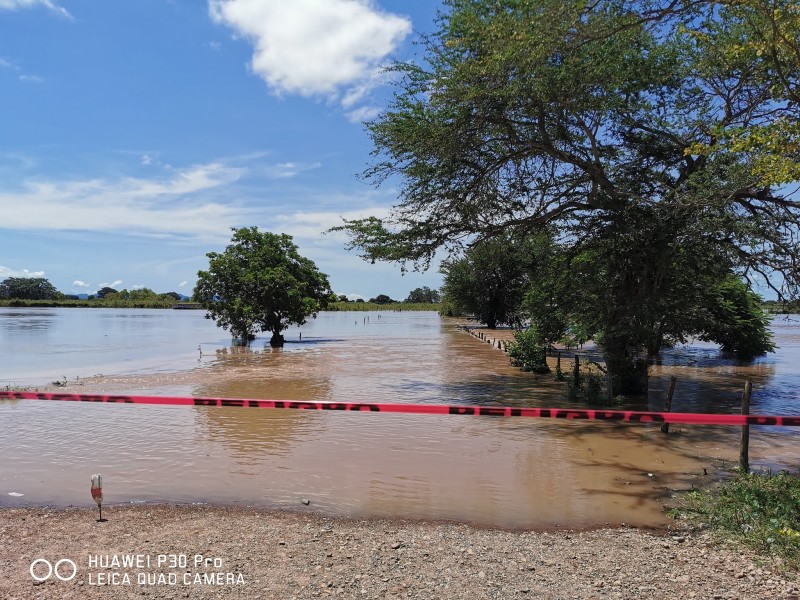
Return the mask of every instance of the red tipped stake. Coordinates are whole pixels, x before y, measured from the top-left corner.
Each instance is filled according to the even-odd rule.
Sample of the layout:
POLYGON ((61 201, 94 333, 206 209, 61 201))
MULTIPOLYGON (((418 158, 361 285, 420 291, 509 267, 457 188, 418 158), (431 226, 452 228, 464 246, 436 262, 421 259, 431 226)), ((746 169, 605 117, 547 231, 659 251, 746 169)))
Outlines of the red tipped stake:
POLYGON ((102 503, 103 499, 102 484, 102 476, 99 474, 95 474, 91 476, 91 493, 92 497, 98 505, 99 509, 99 522, 103 522, 102 515, 102 503))

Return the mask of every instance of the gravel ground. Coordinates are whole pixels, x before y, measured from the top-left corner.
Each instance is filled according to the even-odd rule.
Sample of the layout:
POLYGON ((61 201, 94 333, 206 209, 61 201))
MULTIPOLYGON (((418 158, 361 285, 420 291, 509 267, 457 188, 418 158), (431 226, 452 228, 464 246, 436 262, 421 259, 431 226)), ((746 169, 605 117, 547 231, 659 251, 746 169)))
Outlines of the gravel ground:
MULTIPOLYGON (((359 598, 493 598, 589 599, 594 598, 732 598, 739 599, 800 598, 800 583, 745 554, 715 545, 708 536, 679 530, 654 532, 623 528, 582 531, 515 532, 473 528, 465 524, 335 519, 308 513, 282 513, 260 509, 196 506, 108 506, 104 511, 105 523, 98 523, 96 509, 0 509, 0 599, 103 598, 359 598), (76 577, 64 582, 52 576, 41 583, 30 576, 31 562, 43 558, 53 565, 65 558, 76 564, 76 577), (108 565, 105 561, 123 560, 123 555, 140 555, 141 566, 108 565)), ((66 580, 73 574, 73 566, 63 561, 56 571, 66 580)), ((49 573, 46 563, 40 561, 32 572, 41 580, 49 573)))

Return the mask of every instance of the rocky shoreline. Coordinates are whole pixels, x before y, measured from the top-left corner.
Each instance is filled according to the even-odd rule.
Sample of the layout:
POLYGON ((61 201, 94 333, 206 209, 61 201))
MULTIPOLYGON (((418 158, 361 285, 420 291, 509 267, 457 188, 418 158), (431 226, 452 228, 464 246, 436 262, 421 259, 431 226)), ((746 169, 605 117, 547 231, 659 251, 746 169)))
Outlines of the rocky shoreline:
POLYGON ((5 599, 98 598, 274 598, 278 599, 333 598, 551 598, 690 598, 729 599, 800 598, 800 584, 755 557, 717 545, 707 534, 679 530, 647 531, 625 527, 584 531, 509 531, 476 528, 465 524, 349 519, 239 507, 145 505, 108 507, 104 511, 105 522, 99 523, 94 509, 0 508, 0 597, 5 599), (55 571, 67 581, 48 575, 48 564, 39 561, 30 572, 32 561, 44 559, 52 566, 64 559, 55 571))

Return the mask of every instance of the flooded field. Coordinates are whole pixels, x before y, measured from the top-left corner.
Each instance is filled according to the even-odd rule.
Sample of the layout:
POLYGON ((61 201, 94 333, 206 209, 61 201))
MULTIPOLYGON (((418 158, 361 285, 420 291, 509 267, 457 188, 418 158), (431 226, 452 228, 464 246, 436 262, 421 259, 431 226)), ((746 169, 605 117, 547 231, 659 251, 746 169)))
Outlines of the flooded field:
MULTIPOLYGON (((673 492, 708 483, 724 462, 738 457, 738 428, 677 426, 666 436, 649 424, 568 423, 521 419, 385 414, 349 414, 221 408, 65 404, 35 401, 0 401, 0 442, 5 452, 0 468, 0 505, 92 505, 87 486, 91 473, 104 474, 106 502, 212 502, 319 511, 337 515, 450 519, 503 527, 585 526, 609 523, 664 524, 662 504, 673 492)), ((107 391, 162 395, 195 395, 275 399, 543 406, 570 406, 552 375, 536 376, 511 368, 506 355, 457 329, 458 320, 442 320, 434 312, 326 313, 302 328, 289 330, 285 348, 272 351, 260 338, 249 351, 230 347, 228 335, 195 311, 159 311, 67 309, 0 309, 0 385, 23 386, 67 379, 66 392, 107 391)), ((800 414, 800 322, 792 318, 774 322, 778 354, 742 364, 702 344, 670 351, 651 370, 651 395, 626 404, 626 408, 661 410, 671 374, 678 377, 673 411, 737 412, 745 378, 754 381, 753 414, 800 414)), ((756 467, 797 469, 800 464, 800 431, 753 427, 750 459, 756 467)))

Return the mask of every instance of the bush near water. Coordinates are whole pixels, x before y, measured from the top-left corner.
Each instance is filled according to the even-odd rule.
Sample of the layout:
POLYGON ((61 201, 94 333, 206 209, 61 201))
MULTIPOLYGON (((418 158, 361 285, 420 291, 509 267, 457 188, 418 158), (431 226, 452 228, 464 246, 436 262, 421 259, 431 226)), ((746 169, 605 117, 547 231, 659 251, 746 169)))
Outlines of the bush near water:
POLYGON ((671 510, 672 516, 685 519, 693 526, 710 528, 724 539, 742 544, 761 554, 778 558, 788 570, 800 570, 800 477, 784 471, 777 474, 768 472, 743 474, 738 473, 708 490, 693 490, 680 496, 676 507, 671 510))

